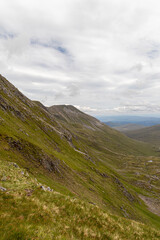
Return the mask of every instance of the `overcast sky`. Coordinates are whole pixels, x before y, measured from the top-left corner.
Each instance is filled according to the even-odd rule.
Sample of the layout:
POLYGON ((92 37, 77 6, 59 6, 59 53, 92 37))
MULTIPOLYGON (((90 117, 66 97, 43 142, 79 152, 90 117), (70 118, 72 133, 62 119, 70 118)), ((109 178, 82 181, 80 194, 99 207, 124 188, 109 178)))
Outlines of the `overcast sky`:
POLYGON ((39 100, 45 105, 49 106, 57 104, 71 104, 77 106, 82 110, 93 115, 132 114, 160 114, 160 0, 154 0, 50 0, 0 0, 0 73, 4 76, 32 100, 39 100))

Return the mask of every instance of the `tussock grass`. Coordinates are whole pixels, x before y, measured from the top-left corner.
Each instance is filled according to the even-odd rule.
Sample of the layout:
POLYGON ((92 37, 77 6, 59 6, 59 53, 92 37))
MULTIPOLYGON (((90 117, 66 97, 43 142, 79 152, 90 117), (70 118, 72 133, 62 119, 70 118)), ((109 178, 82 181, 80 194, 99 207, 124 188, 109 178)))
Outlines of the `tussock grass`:
POLYGON ((8 191, 4 192, 0 192, 0 240, 30 240, 34 239, 43 240, 59 239, 63 240, 78 239, 114 239, 140 239, 138 240, 147 239, 160 239, 160 232, 154 230, 143 224, 123 218, 111 215, 103 211, 98 207, 79 200, 75 198, 64 195, 54 191, 52 192, 44 191, 40 189, 40 184, 23 169, 17 168, 12 164, 8 162, 0 161, 0 179, 5 176, 7 180, 3 181, 0 181, 1 186, 5 187, 8 191))

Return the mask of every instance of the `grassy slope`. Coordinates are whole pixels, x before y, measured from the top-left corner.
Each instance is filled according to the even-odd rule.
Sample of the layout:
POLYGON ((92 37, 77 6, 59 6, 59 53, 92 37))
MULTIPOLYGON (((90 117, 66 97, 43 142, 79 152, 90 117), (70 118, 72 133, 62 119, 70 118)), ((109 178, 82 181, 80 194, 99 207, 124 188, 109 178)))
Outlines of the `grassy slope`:
POLYGON ((107 239, 149 239, 160 239, 160 233, 145 225, 119 217, 108 214, 97 207, 81 201, 72 197, 67 197, 55 191, 51 192, 40 189, 41 184, 38 183, 37 180, 29 175, 26 170, 16 167, 11 163, 0 161, 0 179, 6 177, 5 181, 3 181, 1 185, 6 188, 6 192, 0 192, 0 239, 4 240, 8 239, 13 240, 23 239, 27 240, 36 239, 42 240, 61 239, 107 239))
POLYGON ((155 145, 156 146, 160 147, 160 125, 154 125, 156 126, 149 127, 142 129, 131 131, 126 131, 125 134, 130 137, 137 140, 150 143, 155 145))
MULTIPOLYGON (((23 96, 3 78, 1 78, 0 98, 0 161, 14 161, 25 168, 40 181, 51 187, 55 190, 64 194, 77 197, 97 205, 115 214, 123 216, 147 223, 158 228, 160 227, 160 218, 155 215, 150 213, 147 208, 139 198, 137 194, 142 191, 141 187, 134 187, 132 179, 127 178, 128 169, 122 173, 124 162, 134 161, 137 163, 138 155, 154 155, 153 149, 148 145, 138 143, 113 130, 90 117, 82 114, 81 118, 75 118, 74 122, 70 111, 70 121, 59 120, 60 115, 54 116, 48 112, 46 108, 37 103, 34 103, 23 96), (76 151, 75 150, 85 153, 85 155, 76 151)), ((145 194, 149 193, 146 190, 145 194)))

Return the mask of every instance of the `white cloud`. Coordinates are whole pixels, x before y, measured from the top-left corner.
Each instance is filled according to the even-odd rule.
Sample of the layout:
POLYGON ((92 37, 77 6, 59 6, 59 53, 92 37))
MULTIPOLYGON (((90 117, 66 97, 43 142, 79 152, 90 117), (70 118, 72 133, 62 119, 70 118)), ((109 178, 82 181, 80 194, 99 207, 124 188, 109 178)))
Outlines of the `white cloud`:
POLYGON ((80 106, 80 109, 92 114, 119 112, 141 112, 151 113, 160 111, 159 107, 160 73, 160 35, 159 31, 160 19, 160 2, 157 0, 143 0, 139 1, 117 0, 108 1, 104 0, 48 0, 44 1, 40 0, 29 1, 11 0, 0 0, 0 65, 1 73, 6 77, 29 97, 43 101, 45 105, 62 104, 70 104, 80 106))
MULTIPOLYGON (((75 107, 84 112, 94 113, 97 112, 95 113, 99 112, 99 109, 91 108, 92 107, 83 106, 83 107, 75 105, 75 107)), ((101 112, 101 111, 100 110, 100 112, 101 112)))

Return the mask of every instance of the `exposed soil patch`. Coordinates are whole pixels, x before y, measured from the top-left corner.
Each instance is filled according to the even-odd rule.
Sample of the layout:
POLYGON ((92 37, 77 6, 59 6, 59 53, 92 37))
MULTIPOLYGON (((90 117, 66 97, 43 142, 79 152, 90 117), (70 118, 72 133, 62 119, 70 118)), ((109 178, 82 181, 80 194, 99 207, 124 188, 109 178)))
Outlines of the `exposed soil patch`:
POLYGON ((160 216, 160 199, 156 199, 148 197, 141 195, 138 196, 144 201, 144 202, 148 207, 149 210, 153 213, 159 216, 160 216))

